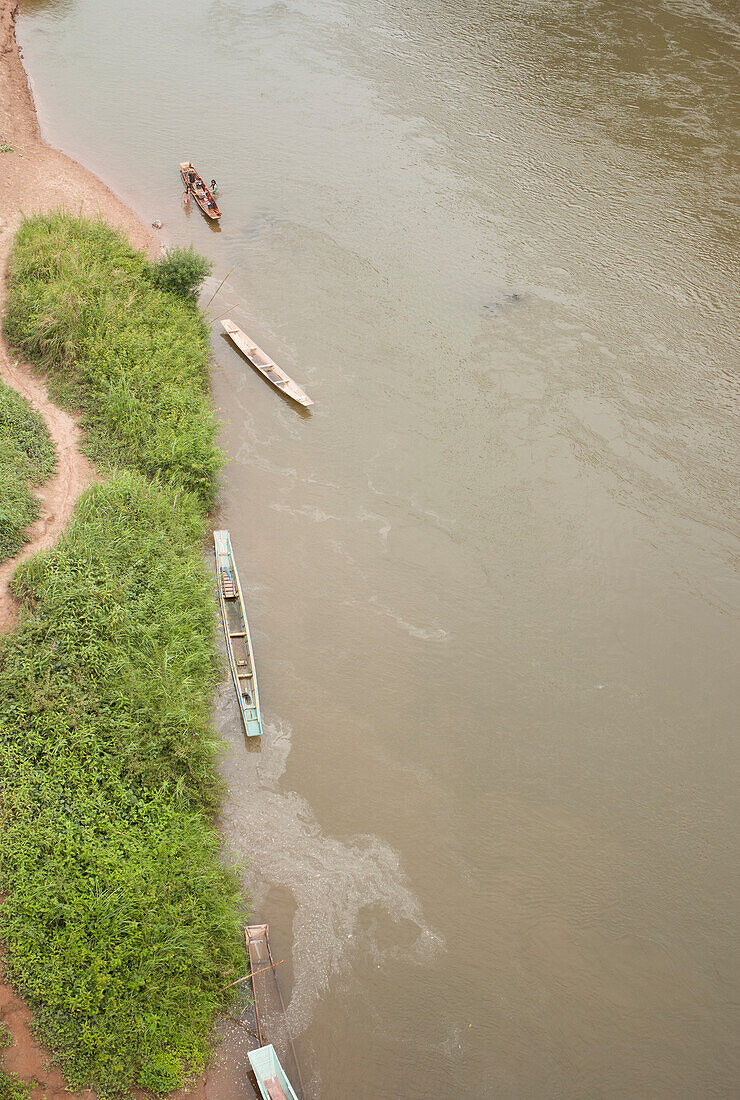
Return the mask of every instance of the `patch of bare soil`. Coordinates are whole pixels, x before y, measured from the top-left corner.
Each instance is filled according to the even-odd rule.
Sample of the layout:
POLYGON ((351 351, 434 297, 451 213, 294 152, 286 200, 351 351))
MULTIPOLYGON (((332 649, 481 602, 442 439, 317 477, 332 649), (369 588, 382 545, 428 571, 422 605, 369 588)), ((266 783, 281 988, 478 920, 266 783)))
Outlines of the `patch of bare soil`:
POLYGON ((80 450, 80 431, 73 417, 50 402, 44 382, 33 375, 28 365, 15 361, 3 345, 0 349, 0 379, 28 399, 43 416, 56 451, 57 465, 55 473, 36 494, 41 504, 40 515, 27 531, 29 541, 16 557, 0 564, 0 633, 11 629, 17 617, 17 604, 9 589, 10 579, 17 565, 27 557, 54 544, 68 522, 77 498, 92 479, 93 472, 89 463, 80 450))

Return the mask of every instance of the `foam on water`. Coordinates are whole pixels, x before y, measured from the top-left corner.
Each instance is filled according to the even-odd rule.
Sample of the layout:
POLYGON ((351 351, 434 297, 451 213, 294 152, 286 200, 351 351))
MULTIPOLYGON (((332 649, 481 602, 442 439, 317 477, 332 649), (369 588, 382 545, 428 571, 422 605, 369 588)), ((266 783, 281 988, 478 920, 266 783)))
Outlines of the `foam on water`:
MULTIPOLYGON (((281 785, 291 747, 292 730, 286 722, 264 722, 261 752, 244 752, 240 734, 233 735, 234 709, 230 683, 220 690, 217 723, 231 745, 222 768, 229 784, 229 795, 222 819, 229 846, 237 857, 250 861, 244 876, 254 900, 254 920, 263 920, 259 905, 271 887, 287 888, 295 900, 293 960, 294 982, 287 1013, 293 1033, 299 1036, 310 1023, 313 1007, 333 977, 348 971, 363 910, 380 910, 394 922, 411 921, 419 933, 404 955, 425 964, 444 948, 444 939, 427 925, 419 903, 410 887, 397 852, 375 835, 359 835, 343 840, 325 835, 306 800, 281 785)), ((363 949, 372 951, 378 965, 395 958, 396 948, 367 942, 364 928, 363 949)))

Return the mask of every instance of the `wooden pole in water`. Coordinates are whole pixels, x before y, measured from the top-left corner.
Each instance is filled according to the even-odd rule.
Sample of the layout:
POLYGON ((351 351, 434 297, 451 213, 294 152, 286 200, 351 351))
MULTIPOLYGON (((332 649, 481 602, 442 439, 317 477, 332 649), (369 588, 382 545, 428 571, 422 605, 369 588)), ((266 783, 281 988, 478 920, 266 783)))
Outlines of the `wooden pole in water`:
POLYGON ((205 309, 209 306, 229 276, 235 268, 233 266, 216 289, 206 305, 205 309))
POLYGON ((227 989, 250 979, 257 975, 274 968, 282 964, 285 960, 280 960, 280 961, 269 965, 242 977, 223 988, 227 989))

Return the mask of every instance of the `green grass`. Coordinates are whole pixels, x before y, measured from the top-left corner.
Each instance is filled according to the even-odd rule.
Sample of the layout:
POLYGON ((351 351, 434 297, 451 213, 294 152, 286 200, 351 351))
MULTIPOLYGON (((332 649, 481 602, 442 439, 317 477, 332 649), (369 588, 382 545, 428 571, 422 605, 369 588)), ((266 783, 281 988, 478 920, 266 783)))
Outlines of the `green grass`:
POLYGON ((0 850, 0 929, 11 977, 32 1007, 37 1025, 74 1088, 92 1084, 102 1096, 118 1096, 136 1085, 165 1093, 205 1063, 214 1016, 225 1001, 224 986, 244 971, 239 894, 235 874, 224 867, 212 818, 221 798, 210 713, 217 670, 213 581, 203 560, 204 510, 215 494, 219 457, 213 445, 214 422, 206 388, 206 343, 200 314, 172 293, 152 290, 147 265, 119 236, 98 224, 57 215, 32 219, 21 228, 12 264, 9 334, 43 365, 65 401, 82 405, 94 453, 108 470, 108 480, 92 487, 78 501, 71 524, 57 546, 21 565, 12 583, 26 611, 0 652, 0 818, 3 834, 0 850), (157 301, 157 322, 146 325, 148 294, 157 301), (172 381, 166 378, 166 348, 173 351, 172 381))
POLYGON ((0 562, 16 554, 25 542, 24 529, 38 516, 39 506, 31 488, 40 484, 53 472, 55 462, 54 449, 42 417, 33 409, 27 400, 0 382, 0 562))
POLYGON ((208 329, 194 302, 154 285, 156 267, 109 226, 58 213, 28 218, 18 232, 9 265, 10 281, 4 329, 10 343, 51 372, 55 396, 69 407, 81 409, 89 436, 91 457, 105 469, 124 464, 169 487, 193 492, 207 508, 213 505, 222 458, 214 444, 216 425, 208 394, 208 329))

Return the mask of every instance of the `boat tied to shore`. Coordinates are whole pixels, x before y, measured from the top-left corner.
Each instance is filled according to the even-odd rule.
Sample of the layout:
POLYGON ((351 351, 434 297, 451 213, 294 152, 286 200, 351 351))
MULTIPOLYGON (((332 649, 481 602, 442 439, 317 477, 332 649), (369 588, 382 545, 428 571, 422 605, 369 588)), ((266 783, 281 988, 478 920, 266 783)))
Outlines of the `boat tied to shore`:
POLYGON ((265 1080, 275 1076, 288 1100, 300 1100, 304 1095, 303 1084, 296 1052, 287 1021, 285 1007, 276 973, 276 967, 269 944, 269 925, 263 924, 245 927, 244 932, 250 967, 253 1003, 257 1037, 261 1050, 250 1052, 249 1056, 264 1100, 283 1100, 280 1093, 266 1091, 267 1086, 260 1083, 260 1067, 265 1073, 265 1080), (265 1050, 271 1050, 273 1055, 261 1054, 265 1050), (274 1047, 278 1050, 282 1063, 278 1060, 274 1047), (256 1065, 252 1055, 258 1056, 256 1065))
POLYGON ((255 368, 274 386, 302 406, 307 407, 313 405, 313 400, 257 345, 250 340, 248 336, 229 319, 220 321, 227 334, 255 368))
POLYGON ((206 216, 214 220, 221 219, 221 213, 213 195, 200 176, 191 162, 183 162, 179 166, 187 194, 191 194, 200 208, 206 216))
POLYGON ((253 1051, 247 1053, 261 1094, 264 1100, 298 1100, 297 1095, 282 1067, 272 1044, 268 1044, 253 1051))
POLYGON ((249 737, 260 736, 262 732, 259 697, 250 631, 243 600, 242 591, 232 549, 228 530, 217 530, 214 535, 218 591, 228 657, 232 676, 246 733, 249 737))

